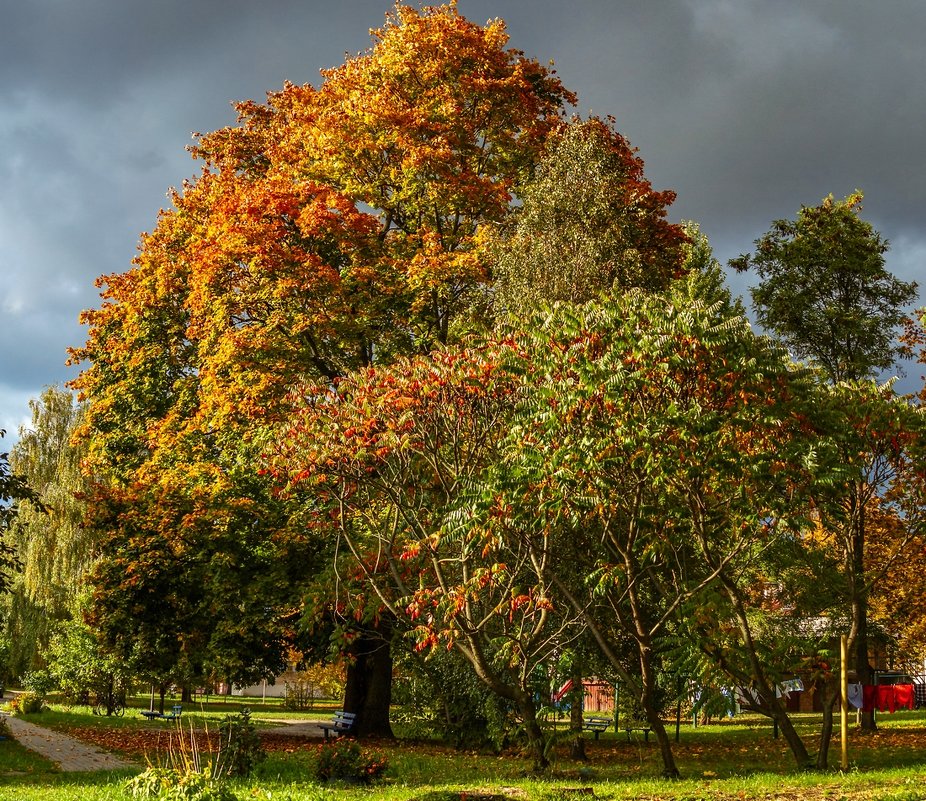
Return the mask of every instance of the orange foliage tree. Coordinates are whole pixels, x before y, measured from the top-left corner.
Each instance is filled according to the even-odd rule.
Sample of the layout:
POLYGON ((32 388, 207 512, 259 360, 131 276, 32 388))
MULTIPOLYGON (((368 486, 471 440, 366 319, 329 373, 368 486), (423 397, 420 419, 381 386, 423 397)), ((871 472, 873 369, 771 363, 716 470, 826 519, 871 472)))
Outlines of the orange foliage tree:
MULTIPOLYGON (((266 481, 254 476, 256 456, 270 427, 290 413, 289 391, 305 382, 331 383, 352 370, 452 340, 457 320, 465 330, 470 294, 489 279, 480 256, 480 228, 509 214, 517 188, 533 170, 549 132, 564 124, 563 107, 575 100, 550 70, 509 47, 503 22, 474 25, 451 5, 415 10, 399 5, 373 37, 370 50, 327 72, 320 87, 288 85, 261 103, 239 103, 239 125, 201 136, 192 153, 205 163, 200 175, 172 194, 173 207, 161 213, 155 230, 144 236, 133 269, 101 278, 103 305, 82 315, 90 333, 86 345, 72 350, 72 361, 85 367, 73 385, 90 404, 82 435, 88 439, 88 468, 119 509, 148 510, 163 558, 147 566, 146 582, 183 569, 184 538, 190 530, 204 537, 212 520, 229 521, 229 536, 252 545, 229 558, 239 560, 303 552, 304 538, 277 515, 266 481), (174 519, 156 510, 166 506, 188 510, 174 519), (237 513, 242 507, 257 510, 251 519, 237 513)), ((217 560, 196 575, 213 614, 196 617, 198 626, 246 624, 217 560)), ((117 594, 130 610, 149 603, 113 571, 100 570, 97 583, 97 614, 104 616, 117 594)), ((129 559, 134 547, 121 512, 97 521, 109 533, 109 560, 129 559)), ((281 616, 288 615, 298 590, 282 580, 265 600, 281 616)), ((385 710, 378 720, 366 720, 360 730, 388 732, 388 705, 361 698, 360 704, 385 710)), ((301 560, 308 577, 322 562, 301 560)), ((211 652, 197 649, 198 659, 208 662, 211 652)))

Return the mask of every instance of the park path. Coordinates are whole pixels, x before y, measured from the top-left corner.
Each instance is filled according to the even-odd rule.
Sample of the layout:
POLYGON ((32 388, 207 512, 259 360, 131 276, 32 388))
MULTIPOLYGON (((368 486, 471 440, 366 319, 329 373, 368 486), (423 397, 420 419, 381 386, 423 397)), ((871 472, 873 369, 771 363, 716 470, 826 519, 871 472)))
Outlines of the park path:
POLYGON ((309 739, 323 739, 322 724, 330 724, 330 718, 305 721, 304 720, 294 721, 290 719, 266 719, 262 722, 281 724, 277 728, 261 729, 261 733, 270 736, 288 736, 303 737, 309 739))
POLYGON ((23 746, 56 763, 63 772, 115 770, 137 767, 119 757, 59 732, 13 717, 7 717, 6 722, 13 737, 23 746))

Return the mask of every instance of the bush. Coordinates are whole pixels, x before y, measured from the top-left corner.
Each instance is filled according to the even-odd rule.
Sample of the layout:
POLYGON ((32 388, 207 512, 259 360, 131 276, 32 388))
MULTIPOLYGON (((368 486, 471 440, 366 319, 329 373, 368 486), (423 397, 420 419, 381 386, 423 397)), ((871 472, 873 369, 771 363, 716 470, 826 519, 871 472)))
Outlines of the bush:
POLYGON ((293 678, 285 681, 285 692, 284 707, 291 710, 298 711, 306 710, 314 706, 315 688, 305 676, 304 674, 296 674, 293 678))
POLYGON ((24 692, 12 699, 6 706, 6 710, 11 714, 16 716, 41 712, 44 708, 44 698, 32 692, 24 692))
POLYGON ((47 654, 49 665, 48 673, 55 686, 60 689, 69 704, 95 704, 104 708, 107 714, 112 714, 117 705, 124 702, 126 696, 131 690, 131 673, 127 662, 102 653, 95 636, 88 626, 79 620, 72 620, 62 624, 51 640, 47 654))
POLYGON ((319 747, 318 759, 315 771, 316 778, 321 781, 337 780, 352 783, 369 784, 381 777, 388 765, 385 755, 374 753, 365 753, 355 741, 342 738, 331 743, 327 743, 319 747))
POLYGON ((457 748, 470 749, 490 748, 498 752, 510 745, 517 731, 517 722, 511 704, 493 693, 481 682, 473 679, 472 668, 456 652, 434 652, 425 661, 419 656, 411 654, 397 656, 397 668, 402 674, 402 681, 393 684, 393 700, 400 708, 395 717, 395 721, 412 726, 415 737, 435 736, 457 748))
POLYGON ((238 801, 237 796, 219 779, 213 776, 209 768, 199 771, 182 771, 175 768, 150 766, 147 770, 136 776, 126 785, 126 790, 131 798, 140 801, 238 801))
POLYGON ((285 697, 284 704, 286 708, 299 711, 312 708, 317 697, 339 697, 341 693, 345 680, 343 668, 337 665, 317 664, 307 665, 303 670, 291 675, 285 681, 285 697))
POLYGON ((245 708, 239 714, 226 716, 219 725, 220 739, 219 754, 216 762, 221 766, 221 771, 225 776, 248 777, 258 763, 267 757, 250 716, 250 710, 245 708))
POLYGON ((48 671, 44 670, 38 670, 26 673, 22 678, 22 684, 24 688, 39 697, 44 698, 51 691, 56 688, 54 679, 48 671))

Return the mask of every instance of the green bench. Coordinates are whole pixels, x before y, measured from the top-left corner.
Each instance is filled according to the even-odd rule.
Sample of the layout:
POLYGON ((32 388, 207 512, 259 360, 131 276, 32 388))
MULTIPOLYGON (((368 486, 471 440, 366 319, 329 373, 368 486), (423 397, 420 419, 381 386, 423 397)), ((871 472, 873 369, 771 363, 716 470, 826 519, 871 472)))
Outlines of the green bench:
POLYGON ((605 731, 612 725, 613 721, 611 718, 597 717, 585 717, 583 720, 583 730, 593 731, 596 742, 599 738, 601 733, 605 731))
POLYGON ((170 713, 162 713, 155 711, 142 711, 140 714, 147 719, 152 720, 156 719, 161 720, 174 720, 180 718, 182 713, 182 705, 173 705, 170 713))

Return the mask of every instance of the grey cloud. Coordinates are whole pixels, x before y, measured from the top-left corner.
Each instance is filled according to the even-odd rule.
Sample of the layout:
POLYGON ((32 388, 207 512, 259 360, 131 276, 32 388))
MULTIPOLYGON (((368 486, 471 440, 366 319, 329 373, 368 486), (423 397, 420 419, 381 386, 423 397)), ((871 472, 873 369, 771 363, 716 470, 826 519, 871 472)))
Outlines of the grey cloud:
MULTIPOLYGON (((581 113, 611 114, 642 155, 654 186, 678 191, 673 217, 699 220, 722 261, 749 249, 775 218, 793 216, 801 205, 861 188, 866 193, 865 216, 893 242, 888 266, 907 279, 922 276, 926 247, 926 184, 922 151, 926 136, 926 50, 920 41, 926 26, 926 5, 918 0, 775 0, 576 0, 460 0, 460 11, 478 23, 499 16, 507 21, 512 45, 543 62, 553 58, 566 85, 579 93, 581 113)), ((235 122, 231 101, 262 97, 287 81, 318 83, 318 72, 369 46, 368 29, 380 25, 393 0, 359 0, 338 4, 316 0, 166 0, 34 0, 6 4, 0 38, 0 299, 0 421, 17 418, 23 390, 64 380, 64 348, 82 342, 84 333, 75 322, 80 309, 99 304, 93 278, 129 267, 141 231, 153 228, 167 190, 198 170, 185 151, 193 131, 209 131, 235 122)), ((732 288, 745 293, 746 280, 737 275, 732 288)))

